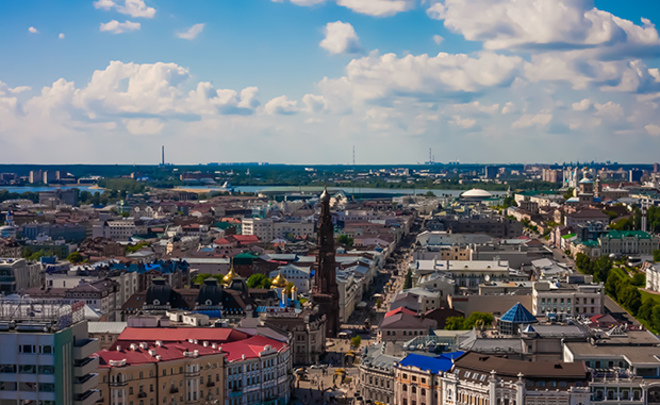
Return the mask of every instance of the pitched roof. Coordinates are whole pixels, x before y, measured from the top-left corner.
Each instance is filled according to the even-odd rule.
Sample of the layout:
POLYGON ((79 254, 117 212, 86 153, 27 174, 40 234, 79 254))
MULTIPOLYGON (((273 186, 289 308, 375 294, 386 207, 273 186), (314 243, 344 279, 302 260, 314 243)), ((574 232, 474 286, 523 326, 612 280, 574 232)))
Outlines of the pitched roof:
POLYGON ((498 376, 505 376, 516 377, 521 372, 525 378, 546 378, 551 377, 561 379, 586 379, 588 375, 584 362, 564 363, 566 362, 533 362, 520 360, 516 360, 493 356, 483 355, 478 353, 470 352, 455 360, 454 365, 454 369, 463 369, 476 370, 488 374, 494 369, 498 376))
POLYGON ((185 342, 190 339, 222 344, 248 338, 249 335, 231 328, 198 328, 194 327, 176 328, 141 328, 127 327, 119 336, 116 343, 126 344, 122 342, 153 342, 157 341, 170 342, 185 342))
POLYGON ((402 312, 383 319, 380 323, 379 328, 385 328, 408 329, 413 328, 418 329, 427 328, 435 328, 437 324, 436 320, 428 319, 422 319, 404 312, 402 312))
POLYGON ((395 315, 399 313, 404 313, 415 316, 417 314, 413 311, 405 307, 398 307, 397 309, 391 310, 386 313, 384 317, 387 318, 391 316, 395 315))
POLYGON ((274 350, 279 351, 287 346, 285 343, 263 336, 258 335, 247 339, 225 344, 221 347, 223 352, 227 353, 226 361, 232 361, 241 360, 244 354, 246 359, 260 357, 260 353, 264 351, 267 346, 271 346, 274 350))
POLYGON ((520 303, 516 303, 511 309, 501 316, 500 321, 509 322, 517 324, 525 324, 534 323, 538 322, 535 316, 531 313, 520 303))

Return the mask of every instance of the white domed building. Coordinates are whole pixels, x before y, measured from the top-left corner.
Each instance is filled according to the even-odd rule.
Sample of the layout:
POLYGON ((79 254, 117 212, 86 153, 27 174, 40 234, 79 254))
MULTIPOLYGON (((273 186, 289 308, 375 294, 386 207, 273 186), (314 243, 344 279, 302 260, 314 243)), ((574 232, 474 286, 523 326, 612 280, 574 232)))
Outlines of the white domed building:
POLYGON ((460 200, 464 202, 482 202, 493 198, 493 194, 485 190, 481 189, 474 188, 464 192, 460 196, 460 200))

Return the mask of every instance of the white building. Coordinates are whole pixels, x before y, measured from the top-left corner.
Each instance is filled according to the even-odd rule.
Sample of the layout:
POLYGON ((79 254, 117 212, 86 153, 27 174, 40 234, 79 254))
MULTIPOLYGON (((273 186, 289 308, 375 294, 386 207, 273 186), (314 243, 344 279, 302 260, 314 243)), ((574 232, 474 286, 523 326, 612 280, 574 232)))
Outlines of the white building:
POLYGON ((339 297, 339 318, 340 322, 346 322, 357 306, 361 302, 363 291, 363 285, 355 276, 353 272, 347 272, 338 270, 336 273, 336 280, 338 285, 339 297))
POLYGON ((256 235, 261 241, 270 241, 279 238, 284 238, 290 235, 299 238, 311 237, 315 235, 314 223, 311 221, 307 222, 303 221, 297 222, 281 221, 277 221, 269 218, 265 219, 259 218, 244 218, 242 221, 242 235, 256 235))
POLYGON ((604 305, 604 289, 603 284, 594 284, 586 280, 588 284, 575 284, 563 283, 556 281, 540 281, 534 283, 532 291, 532 313, 536 316, 556 316, 561 319, 565 317, 576 317, 578 316, 589 317, 603 313, 604 305))
POLYGON ((115 220, 111 221, 106 221, 101 224, 94 225, 93 230, 93 237, 102 237, 117 241, 128 241, 136 232, 136 226, 134 220, 115 220))
POLYGON ((2 380, 0 394, 0 404, 36 404, 47 405, 66 404, 89 405, 95 404, 101 398, 97 389, 99 381, 97 371, 99 361, 93 355, 98 349, 98 342, 93 339, 88 339, 87 324, 83 319, 83 303, 78 303, 71 305, 53 305, 26 298, 0 299, 0 325, 4 325, 0 332, 0 352, 2 380))
POLYGON ((646 268, 646 289, 653 291, 660 291, 660 264, 655 264, 646 268))
POLYGON ((510 268, 508 261, 500 260, 462 260, 456 261, 431 259, 433 260, 416 260, 411 265, 416 280, 430 273, 440 272, 454 279, 458 287, 477 289, 479 285, 487 281, 524 281, 528 280, 528 276, 524 273, 510 268))
POLYGON ((28 263, 25 259, 5 258, 0 258, 0 293, 8 294, 15 293, 21 290, 41 286, 43 281, 43 272, 39 263, 28 263))
POLYGON ((659 246, 659 238, 646 232, 640 231, 611 231, 598 239, 601 247, 601 255, 617 254, 624 255, 652 255, 654 250, 657 250, 659 246))

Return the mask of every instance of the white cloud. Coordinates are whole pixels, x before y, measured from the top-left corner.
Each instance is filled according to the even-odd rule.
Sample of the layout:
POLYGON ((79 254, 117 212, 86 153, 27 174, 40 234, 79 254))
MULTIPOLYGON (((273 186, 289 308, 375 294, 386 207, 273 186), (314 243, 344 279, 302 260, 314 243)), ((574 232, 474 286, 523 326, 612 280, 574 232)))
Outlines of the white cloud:
POLYGON ((185 31, 176 33, 177 37, 182 39, 191 40, 195 39, 204 29, 206 24, 202 23, 197 23, 199 24, 195 24, 187 30, 185 31))
POLYGON ((608 12, 595 8, 592 0, 543 0, 529 1, 507 0, 445 0, 444 3, 437 3, 428 9, 428 14, 433 18, 443 20, 447 28, 462 35, 468 40, 483 42, 485 49, 509 49, 515 47, 540 50, 579 49, 598 47, 598 54, 612 56, 632 55, 650 52, 659 54, 660 37, 654 26, 647 20, 642 20, 641 26, 615 16, 608 12))
POLYGON ((161 120, 157 119, 127 119, 122 121, 128 131, 128 132, 134 135, 155 135, 161 133, 165 126, 161 120))
POLYGON ((415 5, 415 0, 337 0, 337 4, 348 8, 355 12, 372 16, 383 17, 392 16, 401 12, 411 10, 415 5))
POLYGON ((276 114, 283 115, 289 115, 298 112, 297 101, 295 100, 290 100, 285 96, 279 96, 267 102, 264 108, 267 113, 272 115, 276 114))
POLYGON ((138 30, 140 30, 141 24, 136 22, 126 21, 122 23, 116 20, 113 20, 107 23, 100 23, 100 32, 110 32, 114 34, 118 34, 138 30))
POLYGON ((456 114, 450 122, 464 129, 469 129, 475 126, 477 121, 471 118, 462 118, 456 114))
POLYGON ((35 27, 31 26, 28 29, 29 33, 36 34, 34 33, 39 33, 39 32, 35 27))
POLYGON ((124 0, 123 5, 120 0, 98 0, 93 3, 96 9, 111 10, 128 15, 134 18, 153 18, 156 12, 155 8, 147 6, 144 0, 124 0))
POLYGON ((647 124, 649 125, 645 125, 644 128, 647 132, 649 135, 656 136, 660 136, 660 126, 659 126, 655 124, 647 124))
POLYGON ((456 104, 453 105, 454 110, 467 113, 477 113, 491 115, 497 113, 500 109, 500 105, 497 103, 490 105, 483 104, 479 101, 475 101, 470 103, 456 104))
POLYGON ((584 111, 588 110, 591 106, 591 102, 589 99, 585 98, 579 102, 576 102, 572 104, 572 109, 575 111, 584 111))
POLYGON ((475 57, 462 54, 453 54, 441 53, 433 57, 426 54, 418 55, 407 55, 400 58, 394 54, 380 55, 373 51, 369 56, 352 60, 347 67, 345 76, 337 79, 324 79, 319 84, 325 95, 345 99, 339 103, 346 103, 346 97, 357 103, 365 100, 384 99, 395 95, 427 99, 450 99, 481 91, 488 88, 506 85, 513 81, 521 69, 522 58, 486 53, 482 53, 475 57))
POLYGON ((306 94, 302 100, 305 106, 305 110, 310 113, 320 112, 325 111, 328 107, 327 100, 323 96, 311 94, 306 94))
POLYGON ((325 38, 321 41, 320 46, 332 54, 353 53, 359 53, 363 51, 359 43, 359 39, 353 27, 350 23, 346 23, 339 21, 327 23, 324 29, 325 38))
POLYGON ((515 111, 515 107, 514 103, 510 102, 508 102, 502 107, 501 112, 501 114, 504 115, 511 113, 514 111, 515 111))
POLYGON ((64 33, 60 33, 58 36, 58 39, 65 39, 65 35, 64 33))
MULTIPOLYGON (((401 12, 405 12, 414 8, 417 0, 333 0, 339 5, 347 8, 357 13, 378 17, 386 17, 395 15, 401 12)), ((291 3, 300 6, 315 6, 326 2, 328 0, 290 0, 291 3)), ((271 0, 277 3, 283 3, 285 0, 271 0)))
POLYGON ((433 38, 434 42, 438 45, 440 45, 444 40, 444 38, 442 36, 438 35, 434 35, 433 38))
POLYGON ((615 120, 623 117, 624 113, 623 108, 618 104, 611 101, 607 101, 609 102, 603 104, 595 103, 594 106, 596 113, 595 115, 602 118, 606 118, 611 120, 615 120))
POLYGON ((518 129, 534 127, 541 127, 545 126, 550 123, 553 117, 553 114, 544 113, 534 114, 524 114, 517 120, 512 124, 512 128, 518 129))

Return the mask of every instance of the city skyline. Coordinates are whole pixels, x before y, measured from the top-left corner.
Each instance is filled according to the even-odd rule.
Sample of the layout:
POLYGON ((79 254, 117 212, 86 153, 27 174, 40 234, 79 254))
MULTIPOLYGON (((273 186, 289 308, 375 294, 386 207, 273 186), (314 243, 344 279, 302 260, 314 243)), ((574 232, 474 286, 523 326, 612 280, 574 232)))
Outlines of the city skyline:
POLYGON ((471 0, 268 0, 179 2, 172 0, 80 0, 61 4, 38 0, 0 3, 0 79, 0 159, 5 163, 100 163, 147 164, 160 162, 160 144, 166 147, 168 161, 179 163, 263 161, 297 164, 352 163, 354 146, 357 164, 410 164, 426 161, 432 147, 435 161, 546 163, 569 161, 655 162, 654 152, 660 145, 660 121, 658 117, 660 37, 654 24, 660 21, 660 8, 649 0, 622 5, 614 1, 546 1, 530 2, 471 0))

